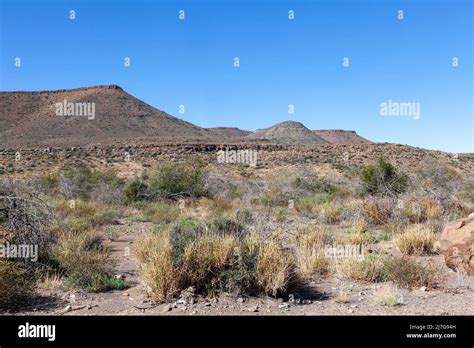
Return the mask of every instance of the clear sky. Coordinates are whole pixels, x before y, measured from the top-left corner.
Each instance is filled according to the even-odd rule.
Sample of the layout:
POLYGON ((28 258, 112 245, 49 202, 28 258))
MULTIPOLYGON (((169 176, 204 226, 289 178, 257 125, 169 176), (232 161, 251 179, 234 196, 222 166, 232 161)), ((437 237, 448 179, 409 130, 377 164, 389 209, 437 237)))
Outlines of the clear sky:
POLYGON ((311 129, 352 129, 372 141, 400 143, 452 152, 474 152, 473 91, 473 0, 323 0, 158 0, 86 1, 0 0, 0 91, 61 89, 102 84, 118 84, 129 93, 162 110, 203 127, 232 126, 250 130, 266 127, 288 119, 299 121, 311 129), (380 104, 387 101, 420 103, 420 117, 380 116, 380 104), (130 57, 130 67, 124 67, 124 57, 130 57), (349 67, 343 67, 343 57, 349 57, 349 67), (178 19, 180 9, 185 11, 185 20, 178 19), (234 67, 234 57, 240 58, 240 67, 234 67), (399 10, 404 10, 404 20, 398 20, 399 10), (16 57, 21 58, 21 67, 14 66, 16 57), (294 114, 287 113, 289 104, 294 105, 294 114), (294 20, 288 18, 288 10, 294 10, 294 20), (185 114, 179 114, 179 105, 185 105, 185 114), (457 57, 460 66, 453 67, 453 57, 457 57), (76 19, 70 20, 70 10, 74 10, 76 19))

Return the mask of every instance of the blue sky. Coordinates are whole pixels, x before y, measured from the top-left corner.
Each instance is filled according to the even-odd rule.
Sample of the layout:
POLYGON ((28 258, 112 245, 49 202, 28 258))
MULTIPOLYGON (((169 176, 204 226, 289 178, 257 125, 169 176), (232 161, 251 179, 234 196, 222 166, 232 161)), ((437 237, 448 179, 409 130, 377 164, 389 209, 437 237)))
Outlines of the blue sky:
POLYGON ((118 84, 131 94, 162 110, 203 127, 232 126, 253 130, 290 119, 302 122, 310 129, 352 129, 373 141, 400 143, 452 152, 474 152, 473 101, 473 6, 471 0, 345 0, 306 1, 266 0, 156 0, 86 1, 0 0, 0 89, 4 91, 59 89, 102 84, 118 84), (418 120, 405 116, 380 116, 380 104, 389 100, 420 103, 421 116, 418 120), (185 20, 178 20, 178 10, 185 10, 185 20), (295 10, 295 20, 288 20, 288 10, 295 10), (69 10, 76 11, 76 20, 69 20, 69 10), (130 57, 131 67, 124 67, 124 57, 130 57), (452 67, 452 57, 458 57, 459 67, 452 67), (21 57, 21 68, 15 67, 15 57, 21 57), (404 20, 397 19, 398 10, 404 10, 404 20), (343 67, 343 57, 349 57, 349 67, 343 67), (179 105, 185 105, 185 114, 178 114, 179 105), (234 67, 234 57, 240 58, 240 67, 234 67), (294 105, 295 114, 288 114, 289 104, 294 105))

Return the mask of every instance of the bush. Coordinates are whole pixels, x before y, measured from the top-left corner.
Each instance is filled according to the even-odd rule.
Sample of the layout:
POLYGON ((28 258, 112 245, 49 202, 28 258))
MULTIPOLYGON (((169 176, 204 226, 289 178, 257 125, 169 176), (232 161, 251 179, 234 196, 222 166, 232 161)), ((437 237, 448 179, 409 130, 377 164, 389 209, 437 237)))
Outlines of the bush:
POLYGON ((144 211, 144 215, 147 219, 155 224, 165 223, 166 224, 173 222, 179 218, 180 214, 180 209, 172 205, 162 202, 154 203, 149 205, 144 211))
POLYGON ((273 295, 285 291, 294 279, 294 265, 291 255, 285 251, 274 241, 265 242, 255 235, 243 235, 206 231, 198 225, 186 229, 175 224, 167 233, 156 234, 137 242, 136 254, 139 262, 139 270, 142 278, 146 284, 148 293, 157 301, 165 301, 174 298, 182 291, 192 286, 196 292, 209 296, 224 291, 245 294, 252 294, 265 293, 273 295))
POLYGON ((64 233, 60 238, 58 244, 54 249, 52 253, 52 259, 58 263, 60 269, 64 271, 66 275, 65 285, 70 286, 83 288, 87 291, 96 292, 109 290, 117 288, 120 289, 127 285, 122 281, 116 281, 112 275, 114 263, 110 257, 108 249, 100 245, 95 233, 89 231, 86 233, 64 233))
POLYGON ((250 209, 246 208, 242 208, 236 211, 235 218, 238 223, 242 225, 250 223, 252 220, 252 213, 250 209))
POLYGON ((418 255, 427 254, 432 251, 435 238, 433 234, 429 231, 425 229, 421 229, 415 226, 411 228, 403 233, 398 235, 393 239, 394 243, 398 248, 404 255, 418 255))
POLYGON ((309 227, 307 231, 302 231, 295 236, 295 248, 298 270, 303 277, 310 277, 317 273, 320 274, 324 274, 328 272, 329 268, 329 261, 326 256, 324 249, 326 245, 332 242, 332 238, 324 225, 319 226, 309 227))
POLYGON ((408 177, 403 173, 398 172, 393 165, 381 158, 380 158, 376 164, 365 166, 360 173, 360 179, 364 193, 372 195, 391 196, 395 196, 405 191, 408 184, 408 177))
POLYGON ((23 263, 6 260, 0 260, 0 308, 4 308, 6 307, 11 308, 24 303, 29 299, 33 292, 35 283, 35 279, 30 269, 27 268, 23 263))
POLYGON ((350 279, 358 281, 375 282, 380 282, 387 279, 386 266, 384 257, 378 254, 368 254, 364 259, 360 260, 353 258, 346 259, 336 265, 336 272, 337 276, 346 279, 350 279))
POLYGON ((425 286, 428 288, 432 288, 444 283, 445 280, 442 271, 442 269, 435 266, 433 264, 423 265, 408 257, 394 257, 386 259, 386 270, 388 275, 388 279, 392 281, 401 287, 409 288, 413 288, 425 286))
POLYGON ((4 225, 7 231, 6 240, 12 244, 18 244, 37 245, 38 247, 40 261, 45 259, 55 242, 55 237, 51 230, 51 226, 54 220, 54 217, 50 207, 44 202, 41 194, 30 187, 13 182, 0 182, 0 224, 4 225))
POLYGON ((402 287, 411 288, 424 286, 432 288, 444 282, 441 269, 436 268, 433 264, 423 265, 408 257, 399 257, 385 256, 378 254, 369 254, 361 261, 352 258, 344 260, 336 265, 336 273, 338 277, 359 281, 372 282, 380 282, 391 281, 402 287))
POLYGON ((205 182, 203 172, 203 164, 200 162, 188 162, 184 163, 176 163, 164 164, 151 173, 147 183, 149 192, 151 197, 158 198, 194 197, 204 196, 206 192, 205 189, 205 182))
POLYGON ((119 179, 113 170, 100 171, 98 170, 93 170, 87 167, 80 167, 64 172, 60 177, 58 183, 58 191, 66 198, 72 199, 73 198, 85 200, 94 199, 94 200, 106 203, 119 203, 122 199, 124 183, 123 180, 119 179))

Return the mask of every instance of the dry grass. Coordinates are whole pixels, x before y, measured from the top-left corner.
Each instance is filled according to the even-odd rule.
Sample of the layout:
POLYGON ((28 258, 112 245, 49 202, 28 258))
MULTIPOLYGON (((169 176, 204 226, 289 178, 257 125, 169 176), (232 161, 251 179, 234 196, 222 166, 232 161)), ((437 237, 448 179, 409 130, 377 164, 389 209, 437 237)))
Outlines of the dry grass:
POLYGON ((314 211, 322 218, 325 223, 327 223, 331 224, 339 222, 341 218, 342 208, 342 206, 338 203, 334 201, 330 201, 332 202, 325 202, 318 205, 314 207, 314 211))
POLYGON ((325 254, 324 249, 325 245, 331 242, 332 238, 328 231, 327 227, 323 225, 309 227, 295 236, 295 241, 296 251, 295 249, 298 270, 303 277, 310 277, 316 274, 324 274, 328 272, 329 268, 329 261, 325 254))
POLYGON ((334 298, 334 302, 343 304, 351 302, 350 301, 350 297, 348 292, 346 289, 342 288, 341 290, 340 288, 339 294, 334 298))
POLYGON ((250 294, 266 293, 272 295, 286 291, 296 278, 294 261, 290 254, 286 251, 275 241, 264 242, 261 238, 255 235, 243 235, 224 233, 203 232, 176 230, 171 230, 165 233, 151 236, 137 243, 136 252, 139 263, 139 270, 142 278, 146 284, 148 293, 157 301, 167 301, 175 297, 183 290, 191 286, 195 288, 197 293, 201 293, 209 296, 223 291, 250 294))
POLYGON ((360 260, 353 258, 344 259, 335 265, 335 272, 337 277, 344 279, 349 279, 358 281, 375 282, 379 282, 384 280, 386 276, 384 258, 377 254, 369 254, 364 259, 360 260))
POLYGON ((390 200, 386 199, 377 199, 373 198, 371 199, 367 199, 363 201, 360 205, 367 220, 371 223, 375 225, 381 225, 387 223, 391 217, 394 205, 390 200))
POLYGON ((6 307, 11 308, 24 303, 32 295, 35 283, 35 279, 31 273, 22 263, 4 260, 0 260, 0 308, 6 307))
POLYGON ((376 304, 383 306, 395 306, 401 304, 399 299, 401 295, 400 294, 396 287, 390 284, 383 284, 380 289, 378 289, 374 295, 374 300, 376 304))
POLYGON ((433 246, 435 239, 435 237, 433 233, 424 227, 420 228, 419 226, 413 226, 406 230, 405 232, 394 237, 393 242, 404 255, 417 255, 428 254, 433 251, 433 246))
POLYGON ((151 222, 155 224, 166 223, 164 224, 170 223, 175 221, 179 218, 181 214, 181 210, 177 207, 171 204, 164 202, 158 202, 160 203, 155 203, 148 205, 144 211, 144 216, 151 222))

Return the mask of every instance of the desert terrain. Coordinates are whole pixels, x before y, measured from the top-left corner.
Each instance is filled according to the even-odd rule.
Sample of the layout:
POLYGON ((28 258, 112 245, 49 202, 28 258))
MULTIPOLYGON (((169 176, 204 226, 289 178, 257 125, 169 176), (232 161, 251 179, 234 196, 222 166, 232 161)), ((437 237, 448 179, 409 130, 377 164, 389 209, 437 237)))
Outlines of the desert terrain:
POLYGON ((5 281, 0 286, 0 312, 6 315, 100 315, 410 315, 473 315, 474 287, 472 238, 474 203, 474 153, 455 154, 390 143, 375 143, 358 133, 364 130, 310 130, 297 121, 287 121, 253 132, 225 126, 202 128, 158 110, 124 91, 120 86, 110 85, 55 91, 27 92, 0 92, 0 238, 4 243, 38 245, 38 260, 0 259, 0 273, 5 281), (56 115, 55 106, 65 100, 76 103, 94 103, 94 115, 56 115), (349 250, 358 249, 358 255, 331 254, 331 250, 349 250), (457 229, 464 229, 465 235, 453 237, 457 229), (453 244, 461 254, 453 256, 453 244))

